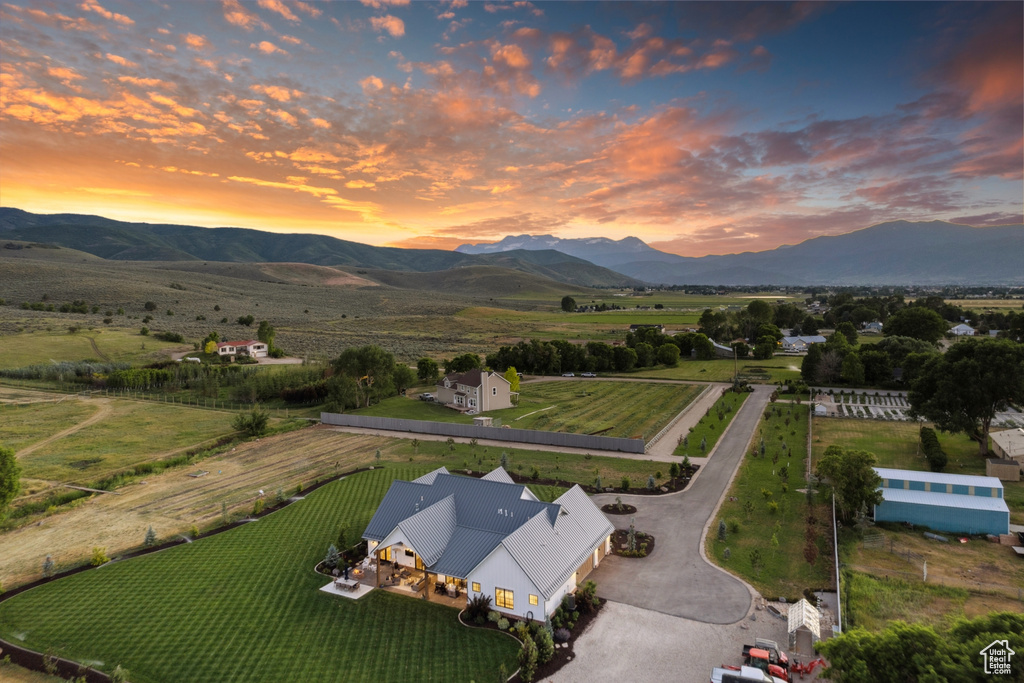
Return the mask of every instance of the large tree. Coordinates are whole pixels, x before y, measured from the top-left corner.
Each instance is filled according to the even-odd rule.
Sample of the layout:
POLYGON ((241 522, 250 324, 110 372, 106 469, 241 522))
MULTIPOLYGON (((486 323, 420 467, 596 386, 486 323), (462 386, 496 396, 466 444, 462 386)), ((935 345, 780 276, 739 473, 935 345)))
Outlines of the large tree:
POLYGON ((576 307, 576 302, 574 298, 568 295, 561 298, 561 309, 566 312, 573 312, 576 307))
POLYGON ((931 420, 940 430, 951 433, 964 432, 978 441, 980 454, 984 456, 988 450, 988 437, 991 423, 997 412, 1005 410, 1010 403, 1019 404, 1024 402, 1024 346, 1005 339, 967 338, 953 345, 945 355, 934 357, 925 364, 911 386, 908 396, 913 414, 931 420))
POLYGON ((346 349, 333 363, 335 371, 354 380, 361 393, 364 405, 369 406, 371 401, 394 393, 393 377, 395 362, 393 355, 375 344, 361 347, 346 349))
POLYGON ((961 619, 945 632, 937 631, 930 625, 893 622, 880 632, 870 632, 862 628, 854 628, 834 638, 820 642, 816 647, 830 662, 822 675, 837 683, 872 681, 879 683, 904 683, 908 681, 983 681, 999 679, 1021 682, 1020 670, 1014 662, 1009 676, 985 676, 981 651, 994 641, 1005 640, 1016 643, 1024 629, 1024 615, 1007 612, 996 612, 970 620, 961 619))
POLYGON ((0 447, 0 519, 4 518, 7 508, 17 495, 20 489, 20 481, 21 469, 18 463, 13 449, 0 447))
POLYGON ((881 479, 873 469, 876 459, 872 453, 856 450, 844 450, 841 446, 832 445, 827 448, 816 469, 818 476, 827 480, 833 489, 840 517, 845 522, 850 522, 865 509, 882 502, 881 479))
POLYGON ((948 323, 937 313, 930 309, 919 306, 913 306, 901 310, 889 318, 885 323, 883 330, 884 336, 905 336, 926 341, 933 344, 943 337, 948 328, 948 323))
POLYGON ((434 359, 427 357, 422 357, 417 362, 417 375, 419 379, 430 382, 435 381, 438 377, 439 365, 434 359))

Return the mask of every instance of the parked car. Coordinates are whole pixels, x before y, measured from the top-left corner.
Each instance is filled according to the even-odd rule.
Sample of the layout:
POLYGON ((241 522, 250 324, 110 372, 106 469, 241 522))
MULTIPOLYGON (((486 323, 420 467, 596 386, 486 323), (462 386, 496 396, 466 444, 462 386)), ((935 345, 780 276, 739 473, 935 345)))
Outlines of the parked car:
POLYGON ((585 372, 581 374, 581 377, 595 377, 599 376, 595 373, 591 372, 585 372))
POLYGON ((573 377, 575 376, 574 373, 570 372, 566 373, 564 373, 563 372, 562 377, 573 377))
POLYGON ((423 393, 419 395, 420 400, 427 401, 434 401, 435 399, 434 395, 430 393, 423 393))

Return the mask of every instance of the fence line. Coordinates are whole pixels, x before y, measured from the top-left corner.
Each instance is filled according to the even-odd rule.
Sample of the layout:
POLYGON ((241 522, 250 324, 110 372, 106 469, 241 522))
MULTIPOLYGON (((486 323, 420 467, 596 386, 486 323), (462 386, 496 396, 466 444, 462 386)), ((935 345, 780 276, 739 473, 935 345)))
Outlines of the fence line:
POLYGON ((500 427, 484 427, 471 425, 322 412, 320 417, 323 424, 374 429, 389 431, 397 431, 455 437, 473 438, 598 450, 627 452, 641 454, 645 452, 643 440, 531 430, 500 427))
POLYGON ((689 409, 702 399, 707 393, 713 389, 715 385, 712 384, 707 387, 674 417, 670 420, 668 424, 651 439, 647 443, 645 447, 645 453, 649 451, 652 446, 656 443, 687 413, 689 409))
POLYGON ((836 576, 837 596, 837 624, 839 632, 843 633, 842 598, 843 598, 839 560, 839 547, 836 520, 835 496, 833 491, 832 498, 832 518, 833 524, 834 568, 836 576))

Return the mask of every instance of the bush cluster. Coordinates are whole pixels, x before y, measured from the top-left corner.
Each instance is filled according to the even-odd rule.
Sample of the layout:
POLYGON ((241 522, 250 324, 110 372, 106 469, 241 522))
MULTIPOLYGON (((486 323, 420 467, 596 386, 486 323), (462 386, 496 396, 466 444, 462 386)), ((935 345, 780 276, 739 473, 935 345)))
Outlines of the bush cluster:
POLYGON ((941 447, 934 429, 928 427, 922 426, 920 430, 920 438, 923 452, 931 470, 935 472, 941 472, 946 465, 948 460, 947 456, 941 447))

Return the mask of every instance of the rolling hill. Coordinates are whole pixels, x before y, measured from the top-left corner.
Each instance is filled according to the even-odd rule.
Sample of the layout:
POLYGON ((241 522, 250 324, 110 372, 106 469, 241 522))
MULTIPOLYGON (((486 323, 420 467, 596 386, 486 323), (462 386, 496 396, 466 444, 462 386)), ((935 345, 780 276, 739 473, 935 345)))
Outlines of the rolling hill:
POLYGON ((430 272, 468 266, 495 266, 519 271, 581 287, 627 287, 641 285, 640 281, 572 256, 552 250, 521 250, 482 255, 472 255, 440 250, 418 250, 371 246, 320 235, 274 233, 240 228, 206 228, 191 226, 120 222, 101 217, 72 214, 41 215, 6 207, 0 209, 0 239, 15 240, 56 245, 89 253, 105 259, 124 261, 185 261, 265 263, 293 262, 325 266, 347 266, 399 271, 430 272))

